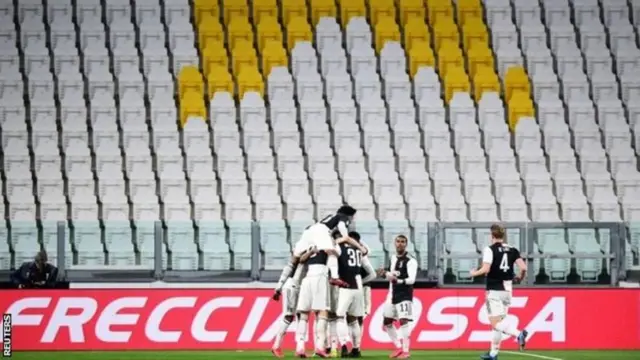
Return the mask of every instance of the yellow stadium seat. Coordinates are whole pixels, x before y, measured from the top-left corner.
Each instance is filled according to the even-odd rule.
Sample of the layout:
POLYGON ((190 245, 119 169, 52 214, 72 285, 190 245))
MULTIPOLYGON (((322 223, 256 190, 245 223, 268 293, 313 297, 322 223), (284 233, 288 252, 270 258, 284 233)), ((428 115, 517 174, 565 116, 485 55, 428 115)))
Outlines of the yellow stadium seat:
POLYGON ((287 27, 287 47, 290 52, 294 47, 296 42, 301 41, 312 41, 313 37, 312 33, 311 28, 307 22, 306 18, 298 17, 293 17, 290 21, 287 27))
POLYGON ((311 0, 310 4, 312 21, 314 26, 318 24, 320 17, 330 17, 337 18, 337 11, 334 0, 311 0))
POLYGON ((519 91, 529 94, 531 89, 529 80, 526 72, 524 68, 520 66, 513 66, 508 69, 504 78, 504 82, 505 96, 506 101, 510 101, 511 98, 514 92, 519 91))
POLYGON ((369 1, 370 23, 377 24, 379 19, 383 17, 389 17, 395 19, 396 15, 394 0, 375 0, 375 1, 369 1))
POLYGON ((245 93, 250 91, 253 92, 257 92, 264 96, 264 83, 262 77, 257 68, 253 68, 248 66, 243 68, 241 72, 238 76, 238 98, 242 99, 245 93))
POLYGON ((253 0, 252 5, 252 10, 253 20, 254 24, 259 24, 264 17, 272 17, 277 19, 278 15, 278 6, 276 0, 253 0))
POLYGON ((203 17, 208 17, 219 18, 220 10, 218 6, 218 2, 209 0, 194 0, 194 15, 196 20, 196 24, 199 25, 203 17))
POLYGON ((249 19, 249 8, 247 4, 246 0, 223 0, 224 16, 224 21, 225 25, 229 25, 232 19, 238 18, 249 19))
POLYGON ((492 51, 487 45, 483 46, 475 46, 468 51, 467 55, 468 67, 470 75, 472 78, 474 77, 478 67, 485 67, 493 69, 494 67, 494 60, 493 56, 492 51))
POLYGON ((232 50, 234 48, 237 41, 244 41, 253 42, 253 29, 247 18, 233 18, 228 27, 228 38, 229 46, 232 50))
POLYGON ((469 19, 463 27, 463 44, 465 51, 469 51, 475 44, 480 44, 484 45, 489 43, 489 37, 488 32, 484 24, 481 19, 477 19, 469 19))
POLYGON ((307 11, 307 6, 305 0, 282 0, 280 8, 281 8, 283 25, 287 28, 289 27, 289 24, 292 18, 298 18, 307 19, 308 14, 307 11))
POLYGON ((469 18, 483 18, 483 12, 482 5, 480 0, 457 0, 456 3, 457 11, 456 11, 459 24, 464 25, 469 18))
POLYGON ((441 77, 446 77, 449 68, 460 68, 464 69, 464 57, 461 51, 454 42, 448 41, 449 42, 444 42, 437 52, 438 56, 438 66, 441 77))
POLYGON ((399 0, 399 10, 401 25, 406 25, 410 18, 417 18, 424 23, 425 15, 426 11, 422 0, 399 0))
POLYGON ((424 20, 413 17, 408 20, 404 27, 404 44, 406 51, 411 51, 413 42, 418 41, 426 41, 430 44, 430 33, 428 28, 424 20))
POLYGON ((212 67, 217 66, 228 68, 229 62, 228 55, 223 42, 210 41, 207 46, 202 52, 203 64, 203 70, 205 75, 208 75, 210 72, 212 67))
POLYGON ((376 50, 379 54, 387 41, 396 41, 400 42, 401 38, 400 32, 398 27, 393 17, 381 17, 375 25, 375 42, 376 50))
POLYGON ((434 41, 435 49, 438 50, 443 42, 450 41, 459 44, 459 34, 457 25, 453 21, 453 19, 442 18, 442 20, 435 24, 434 29, 434 41))
POLYGON ((473 76, 473 81, 474 97, 477 102, 481 99, 483 93, 487 92, 491 92, 500 93, 500 83, 499 79, 497 75, 492 68, 482 66, 477 69, 475 76, 473 76))
POLYGON ((462 67, 451 67, 448 71, 446 76, 444 80, 445 86, 445 101, 448 103, 453 97, 454 93, 459 92, 470 92, 470 84, 467 75, 462 67))
POLYGON ((412 78, 418 71, 420 67, 435 67, 435 57, 431 48, 428 42, 424 41, 419 41, 417 40, 413 42, 413 45, 409 52, 409 58, 410 74, 412 78))
POLYGON ((257 68, 258 64, 257 57, 254 49, 252 44, 245 40, 240 40, 236 42, 235 46, 232 50, 233 70, 233 75, 237 77, 244 67, 253 67, 257 68))
POLYGON ((227 67, 214 66, 210 71, 207 77, 209 98, 213 98, 214 94, 217 92, 228 92, 234 95, 234 83, 232 75, 228 71, 227 67))
POLYGON ((262 60, 262 68, 264 76, 268 77, 273 67, 281 66, 288 67, 288 58, 286 50, 283 47, 281 42, 275 41, 268 41, 263 51, 262 60))
POLYGON ((346 1, 346 0, 339 3, 342 26, 346 27, 350 19, 354 17, 366 17, 366 8, 364 0, 354 0, 346 1))
POLYGON ((178 82, 179 86, 178 91, 180 95, 184 94, 188 92, 196 92, 202 94, 204 93, 204 83, 202 77, 198 68, 194 66, 185 66, 180 69, 178 76, 178 82))
POLYGON ((206 109, 202 93, 200 93, 189 91, 182 96, 180 100, 180 124, 184 127, 190 117, 199 117, 206 118, 206 109))
POLYGON ((532 100, 529 98, 529 94, 521 91, 516 91, 508 102, 508 124, 510 129, 514 131, 519 121, 523 117, 535 117, 535 111, 532 100))
POLYGON ((442 19, 452 19, 454 15, 454 10, 452 4, 450 0, 442 0, 438 1, 427 1, 429 23, 433 26, 438 23, 442 19))
POLYGON ((272 40, 278 42, 283 43, 283 36, 280 25, 276 17, 264 16, 258 25, 257 29, 258 51, 262 52, 267 42, 272 40))
POLYGON ((210 41, 218 41, 224 43, 225 39, 224 31, 222 27, 217 18, 215 18, 210 15, 205 14, 198 25, 198 36, 199 46, 201 50, 205 49, 210 41))

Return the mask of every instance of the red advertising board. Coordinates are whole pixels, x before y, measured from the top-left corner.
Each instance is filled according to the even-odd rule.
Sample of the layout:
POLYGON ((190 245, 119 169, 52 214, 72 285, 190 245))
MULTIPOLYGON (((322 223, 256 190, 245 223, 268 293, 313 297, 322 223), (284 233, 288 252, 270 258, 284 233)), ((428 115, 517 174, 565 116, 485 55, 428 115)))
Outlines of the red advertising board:
MULTIPOLYGON (((268 290, 153 289, 89 290, 74 290, 46 291, 20 290, 3 292, 0 301, 1 312, 12 314, 13 345, 15 350, 75 350, 186 349, 269 349, 279 324, 283 304, 270 300, 272 292, 268 290)), ((519 328, 525 327, 531 334, 528 349, 640 349, 640 290, 633 290, 521 289, 516 291, 509 317, 519 328)), ((412 349, 485 349, 491 336, 484 304, 483 290, 440 290, 416 290, 414 302, 415 326, 412 335, 412 349)), ((366 319, 363 344, 364 349, 389 349, 388 339, 382 328, 382 307, 386 294, 386 290, 374 290, 372 314, 366 319)), ((287 340, 287 347, 293 347, 293 324, 287 340)), ((506 340, 502 348, 516 348, 513 340, 506 340)))

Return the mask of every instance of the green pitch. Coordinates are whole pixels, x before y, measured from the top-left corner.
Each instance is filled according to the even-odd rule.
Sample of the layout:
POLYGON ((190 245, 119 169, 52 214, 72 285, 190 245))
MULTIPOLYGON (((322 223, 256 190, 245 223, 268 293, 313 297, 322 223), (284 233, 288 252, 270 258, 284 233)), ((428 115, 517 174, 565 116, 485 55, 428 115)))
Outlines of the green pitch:
MULTIPOLYGON (((12 358, 19 360, 218 360, 267 359, 274 358, 269 352, 221 351, 177 351, 147 352, 143 351, 135 352, 131 351, 119 352, 14 352, 12 358)), ((499 355, 499 360, 636 360, 640 359, 640 350, 638 351, 535 351, 519 353, 515 352, 504 352, 499 355)), ((412 358, 416 359, 451 360, 459 360, 478 359, 481 351, 452 351, 418 351, 412 352, 412 358)), ((366 359, 388 359, 389 352, 368 351, 362 355, 366 359)), ((293 358, 293 352, 286 353, 286 358, 293 358)))

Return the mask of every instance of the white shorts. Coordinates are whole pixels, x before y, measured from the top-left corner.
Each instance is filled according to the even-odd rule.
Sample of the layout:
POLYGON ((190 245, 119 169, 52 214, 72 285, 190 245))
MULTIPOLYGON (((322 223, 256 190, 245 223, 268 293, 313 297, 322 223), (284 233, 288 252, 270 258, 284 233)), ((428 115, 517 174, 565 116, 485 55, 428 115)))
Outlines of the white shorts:
POLYGON ((369 286, 364 286, 363 288, 364 308, 364 316, 369 315, 371 312, 371 287, 369 286))
POLYGON ((486 293, 486 301, 485 305, 489 317, 506 316, 508 313, 509 307, 511 303, 512 293, 508 291, 492 290, 488 290, 486 293))
POLYGON ((307 248, 311 246, 315 246, 319 250, 325 250, 334 249, 335 247, 330 231, 326 225, 318 223, 313 225, 302 233, 301 240, 307 244, 307 248))
POLYGON ((384 303, 383 313, 383 317, 397 320, 402 319, 413 320, 412 307, 412 301, 404 301, 397 304, 393 304, 389 301, 384 303))
POLYGON ((297 312, 324 311, 329 310, 330 300, 330 295, 328 279, 326 275, 307 275, 302 281, 300 288, 300 292, 298 300, 297 308, 297 312))
POLYGON ((295 315, 297 307, 300 289, 296 287, 285 287, 284 292, 284 298, 283 305, 284 307, 283 312, 285 316, 295 315))
POLYGON ((339 291, 338 301, 338 305, 336 310, 336 314, 339 318, 348 315, 355 317, 360 317, 364 316, 364 292, 360 289, 356 289, 340 288, 339 291))

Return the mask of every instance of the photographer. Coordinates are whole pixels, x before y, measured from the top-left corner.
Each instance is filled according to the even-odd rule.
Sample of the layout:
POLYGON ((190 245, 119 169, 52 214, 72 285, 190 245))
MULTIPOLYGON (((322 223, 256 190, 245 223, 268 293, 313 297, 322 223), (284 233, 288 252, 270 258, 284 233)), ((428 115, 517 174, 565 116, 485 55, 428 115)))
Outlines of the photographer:
POLYGON ((48 263, 47 255, 44 251, 40 251, 35 257, 34 261, 24 263, 12 273, 11 278, 12 282, 22 289, 27 288, 31 289, 36 288, 55 288, 57 283, 58 269, 54 266, 48 263))

